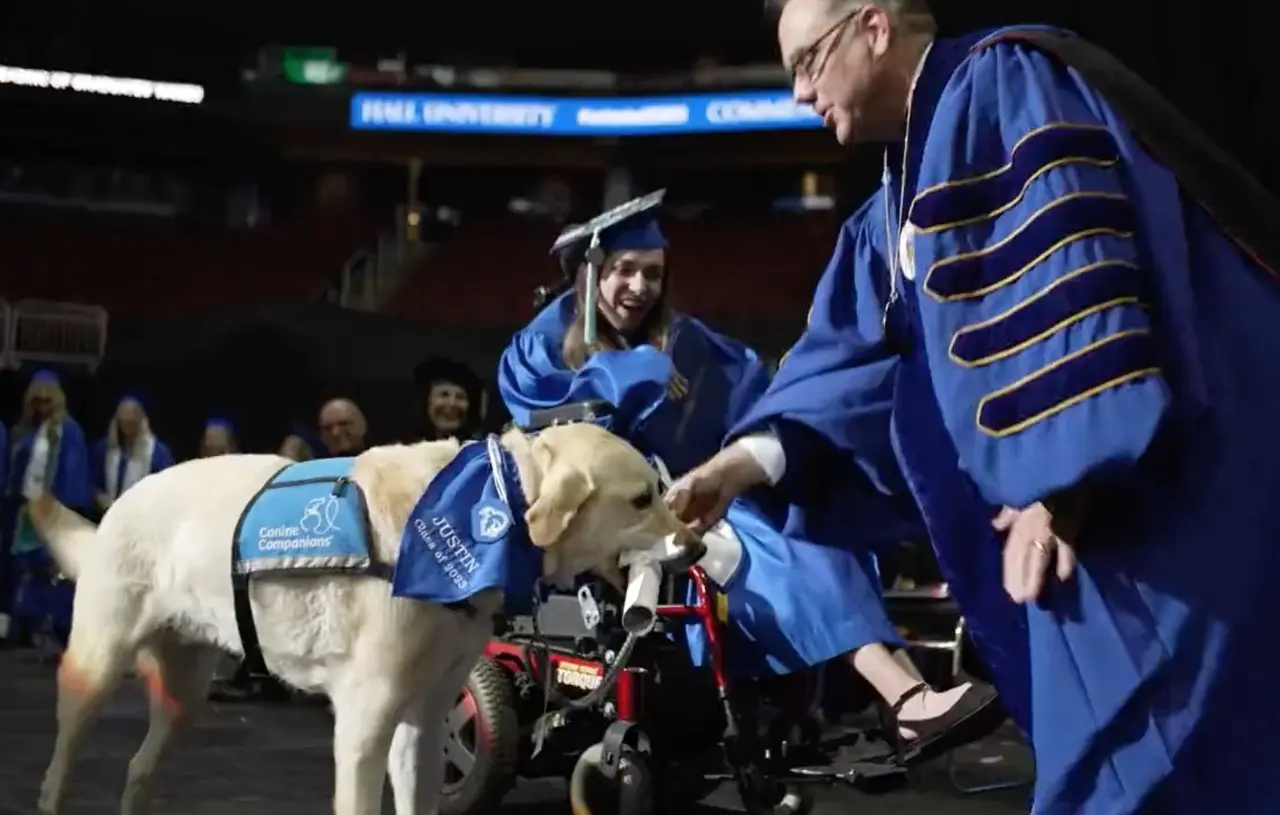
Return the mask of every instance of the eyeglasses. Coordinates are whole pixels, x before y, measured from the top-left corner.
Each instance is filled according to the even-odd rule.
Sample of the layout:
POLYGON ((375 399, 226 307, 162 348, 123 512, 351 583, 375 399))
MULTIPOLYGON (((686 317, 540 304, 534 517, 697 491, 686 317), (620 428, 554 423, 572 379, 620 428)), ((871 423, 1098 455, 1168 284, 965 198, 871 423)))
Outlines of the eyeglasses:
POLYGON ((842 16, 821 33, 813 42, 798 52, 791 69, 791 73, 794 80, 814 81, 823 71, 833 52, 835 43, 839 41, 848 26, 867 7, 863 5, 856 8, 842 16))

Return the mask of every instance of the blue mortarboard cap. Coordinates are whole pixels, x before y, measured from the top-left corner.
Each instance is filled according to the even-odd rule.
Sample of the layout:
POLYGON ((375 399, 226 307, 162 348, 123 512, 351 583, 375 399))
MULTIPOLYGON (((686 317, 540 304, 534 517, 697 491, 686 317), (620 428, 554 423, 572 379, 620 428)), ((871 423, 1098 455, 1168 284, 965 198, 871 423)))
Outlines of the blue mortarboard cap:
POLYGON ((595 217, 584 223, 568 227, 559 235, 550 251, 563 259, 570 256, 575 262, 562 264, 570 274, 581 264, 594 240, 605 255, 616 251, 631 250, 665 249, 668 245, 657 221, 657 212, 667 191, 662 189, 627 202, 595 217))
POLYGON ((207 419, 205 423, 205 429, 214 428, 220 428, 225 430, 230 434, 235 435, 235 426, 230 420, 224 417, 215 416, 207 419))
POLYGON ((584 260, 588 266, 588 279, 584 299, 584 339, 589 345, 596 340, 596 304, 599 267, 609 253, 628 249, 637 250, 666 248, 667 243, 657 223, 656 212, 665 197, 666 189, 661 189, 627 202, 595 217, 583 224, 572 226, 563 231, 552 246, 551 252, 559 257, 562 269, 571 281, 584 260))
POLYGON ((50 369, 39 369, 33 373, 30 380, 30 384, 45 383, 47 384, 60 385, 61 381, 59 375, 54 371, 50 369))
POLYGON ((601 232, 600 248, 607 254, 627 250, 645 250, 666 249, 668 245, 660 226, 655 212, 651 210, 640 213, 601 232))
POLYGON ((125 403, 130 402, 138 405, 142 409, 144 413, 148 411, 148 403, 141 395, 135 392, 126 392, 121 395, 117 403, 117 407, 125 403))

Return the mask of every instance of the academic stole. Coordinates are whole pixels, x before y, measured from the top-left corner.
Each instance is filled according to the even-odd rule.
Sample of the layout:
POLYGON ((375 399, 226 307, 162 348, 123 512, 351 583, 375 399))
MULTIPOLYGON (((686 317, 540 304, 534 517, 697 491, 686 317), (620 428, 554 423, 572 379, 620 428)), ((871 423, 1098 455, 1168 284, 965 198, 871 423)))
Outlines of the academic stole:
MULTIPOLYGON (((44 547, 44 541, 39 535, 31 521, 27 503, 25 499, 19 508, 14 540, 11 549, 14 554, 24 554, 44 547)), ((45 469, 42 480, 43 489, 47 492, 51 492, 53 483, 56 478, 62 438, 61 428, 56 434, 50 434, 42 426, 41 431, 46 432, 49 446, 45 469)))

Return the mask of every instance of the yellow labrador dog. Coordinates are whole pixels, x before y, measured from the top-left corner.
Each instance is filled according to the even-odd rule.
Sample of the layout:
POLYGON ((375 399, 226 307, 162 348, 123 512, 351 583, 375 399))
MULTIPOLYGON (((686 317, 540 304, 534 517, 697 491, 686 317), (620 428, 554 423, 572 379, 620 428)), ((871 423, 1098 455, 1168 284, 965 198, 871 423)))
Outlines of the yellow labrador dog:
MULTIPOLYGON (((77 581, 73 629, 59 672, 58 735, 39 801, 41 813, 61 812, 70 767, 94 713, 133 663, 146 679, 151 698, 150 729, 129 767, 121 811, 133 815, 149 811, 152 773, 169 740, 202 703, 219 651, 243 653, 233 598, 233 545, 250 507, 289 462, 275 455, 229 455, 192 461, 148 477, 120 497, 97 528, 47 496, 34 502, 32 517, 64 572, 77 581)), ((250 601, 263 655, 271 671, 296 687, 328 693, 335 713, 335 814, 379 814, 384 781, 390 775, 397 815, 435 814, 442 777, 443 722, 492 631, 492 616, 503 608, 503 590, 486 588, 463 603, 438 604, 394 595, 385 579, 362 573, 260 573, 249 585, 250 601)), ((594 425, 568 425, 528 436, 514 430, 489 443, 517 473, 523 504, 524 548, 541 556, 541 577, 563 585, 589 569, 620 583, 619 557, 672 534, 690 541, 692 537, 662 503, 657 475, 635 449, 594 425)), ((477 447, 446 441, 373 448, 354 459, 347 481, 359 486, 367 522, 370 557, 394 566, 406 526, 434 476, 477 447)), ((306 541, 337 523, 338 514, 309 505, 301 512, 306 541)), ((486 529, 494 525, 491 514, 477 522, 486 529)))

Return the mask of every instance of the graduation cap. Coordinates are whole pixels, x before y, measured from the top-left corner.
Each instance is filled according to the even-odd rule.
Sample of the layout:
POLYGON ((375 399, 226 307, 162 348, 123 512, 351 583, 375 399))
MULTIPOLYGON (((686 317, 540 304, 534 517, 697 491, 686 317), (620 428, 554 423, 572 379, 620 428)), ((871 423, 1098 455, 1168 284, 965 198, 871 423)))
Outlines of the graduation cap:
POLYGON ((28 384, 42 384, 61 385, 61 380, 58 374, 53 369, 37 369, 32 375, 28 384))
POLYGON ((147 400, 141 395, 136 392, 127 392, 122 394, 117 401, 117 408, 124 403, 131 402, 135 404, 146 414, 149 408, 147 400))
POLYGON ((656 211, 663 201, 667 190, 661 189, 627 202, 593 218, 584 224, 571 226, 562 232, 551 247, 551 253, 559 256, 562 268, 570 278, 584 261, 588 267, 584 301, 584 340, 589 345, 595 343, 597 334, 596 323, 599 273, 605 259, 610 253, 628 249, 636 250, 665 249, 668 245, 656 221, 656 211))
POLYGON ((469 366, 457 361, 442 357, 434 357, 423 361, 414 369, 414 380, 417 385, 427 387, 437 382, 448 382, 459 385, 471 395, 478 394, 482 389, 482 384, 480 379, 469 366))
POLYGON ((227 418, 219 416, 214 416, 207 419, 205 423, 205 429, 218 428, 225 430, 230 435, 234 436, 236 431, 233 423, 227 418))

